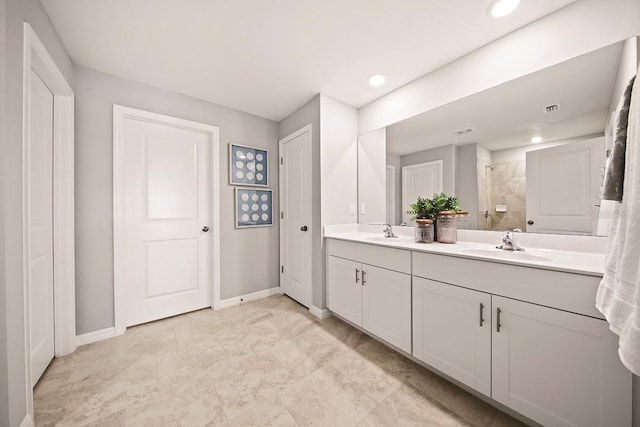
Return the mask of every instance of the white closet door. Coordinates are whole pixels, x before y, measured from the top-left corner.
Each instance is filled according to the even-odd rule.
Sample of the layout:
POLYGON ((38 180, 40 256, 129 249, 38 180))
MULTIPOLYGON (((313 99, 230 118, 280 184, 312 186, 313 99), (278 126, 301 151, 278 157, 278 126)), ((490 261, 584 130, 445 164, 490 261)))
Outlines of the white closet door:
POLYGON ((604 136, 594 139, 586 140, 526 153, 526 196, 527 232, 573 234, 592 235, 596 230, 596 205, 600 205, 599 190, 601 182, 601 167, 605 157, 605 147, 604 136))
POLYGON ((208 133, 167 123, 147 121, 133 117, 125 119, 125 135, 124 148, 126 193, 124 206, 126 258, 125 272, 126 302, 126 325, 130 326, 211 306, 210 268, 212 264, 210 244, 210 190, 211 174, 210 153, 212 142, 208 133))
POLYGON ((402 206, 403 220, 407 225, 414 224, 411 220, 411 216, 406 213, 409 209, 409 204, 414 203, 418 197, 427 198, 431 198, 434 193, 439 193, 443 191, 443 160, 435 161, 402 167, 402 206))
POLYGON ((296 133, 280 141, 280 165, 281 225, 281 268, 280 283, 283 292, 306 307, 310 307, 312 303, 312 269, 311 265, 312 253, 312 206, 311 159, 311 130, 305 130, 300 133, 296 133))
POLYGON ((29 288, 31 328, 32 387, 38 381, 54 356, 53 242, 53 191, 52 187, 53 175, 53 94, 31 69, 30 116, 30 134, 28 152, 29 165, 28 174, 28 262, 29 288))

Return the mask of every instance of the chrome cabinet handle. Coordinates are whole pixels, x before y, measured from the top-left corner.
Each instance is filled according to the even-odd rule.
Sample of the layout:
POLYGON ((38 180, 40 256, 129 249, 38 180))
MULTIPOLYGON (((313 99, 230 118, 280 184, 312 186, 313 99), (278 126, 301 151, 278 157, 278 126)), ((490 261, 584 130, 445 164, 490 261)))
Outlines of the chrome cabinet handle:
POLYGON ((496 332, 498 332, 499 334, 502 325, 501 324, 501 316, 502 310, 499 308, 496 309, 497 317, 496 328, 496 332))
POLYGON ((355 279, 356 285, 359 281, 359 274, 360 270, 356 268, 355 271, 355 279))
POLYGON ((366 284, 365 275, 366 273, 363 269, 362 272, 362 284, 363 286, 366 284))
POLYGON ((209 231, 209 227, 208 226, 204 226, 202 229, 203 232, 207 232, 209 231))
POLYGON ((484 313, 484 304, 480 303, 479 306, 479 323, 480 327, 482 327, 484 322, 483 311, 484 313))
POLYGON ((300 231, 306 232, 307 230, 308 232, 308 227, 305 225, 300 227, 300 231))

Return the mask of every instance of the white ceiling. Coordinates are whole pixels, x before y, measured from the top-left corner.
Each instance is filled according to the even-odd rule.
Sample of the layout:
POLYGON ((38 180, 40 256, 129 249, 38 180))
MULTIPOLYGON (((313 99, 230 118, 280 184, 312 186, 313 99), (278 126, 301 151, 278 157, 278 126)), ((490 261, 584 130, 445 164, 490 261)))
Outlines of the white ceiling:
POLYGON ((449 144, 462 145, 470 143, 480 143, 491 151, 532 144, 529 139, 536 135, 544 137, 547 142, 594 134, 603 132, 609 112, 612 94, 623 47, 620 42, 462 99, 387 127, 387 151, 393 154, 401 155, 449 144), (554 113, 545 113, 545 106, 559 102, 563 109, 554 113), (455 135, 454 130, 472 128, 473 132, 462 135, 455 135))
POLYGON ((285 117, 317 93, 323 93, 355 107, 359 107, 487 43, 577 0, 523 0, 514 14, 498 19, 488 17, 486 9, 492 0, 171 0, 41 0, 74 61, 79 65, 234 108, 278 121, 285 117), (388 83, 380 88, 371 88, 366 81, 374 72, 388 75, 388 83))

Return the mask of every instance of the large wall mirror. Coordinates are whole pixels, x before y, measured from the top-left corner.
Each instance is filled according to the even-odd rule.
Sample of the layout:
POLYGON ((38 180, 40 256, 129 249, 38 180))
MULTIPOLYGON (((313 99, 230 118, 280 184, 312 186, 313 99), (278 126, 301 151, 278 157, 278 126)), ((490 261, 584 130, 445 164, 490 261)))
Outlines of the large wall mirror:
MULTIPOLYGON (((531 232, 588 235, 601 234, 603 212, 599 196, 613 115, 629 72, 623 68, 636 70, 637 64, 624 64, 630 42, 622 41, 478 93, 386 127, 386 144, 377 145, 376 150, 386 152, 385 170, 375 170, 376 179, 369 176, 359 178, 359 193, 363 198, 384 197, 385 209, 359 216, 361 222, 383 222, 412 225, 406 211, 417 196, 428 197, 441 191, 459 198, 463 209, 470 211, 470 229, 499 231, 516 228, 531 232), (367 188, 368 183, 376 183, 376 189, 367 188), (379 188, 383 181, 386 189, 379 188)), ((633 59, 637 61, 637 42, 632 39, 633 59)), ((372 174, 365 167, 363 173, 372 174)))

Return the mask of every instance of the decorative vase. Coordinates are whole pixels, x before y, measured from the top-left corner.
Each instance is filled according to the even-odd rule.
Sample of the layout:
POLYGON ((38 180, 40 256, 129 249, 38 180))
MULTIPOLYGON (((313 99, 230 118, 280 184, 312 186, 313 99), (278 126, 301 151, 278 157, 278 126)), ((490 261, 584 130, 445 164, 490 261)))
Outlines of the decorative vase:
POLYGON ((432 219, 416 219, 415 236, 415 243, 432 243, 434 240, 434 225, 432 219))

